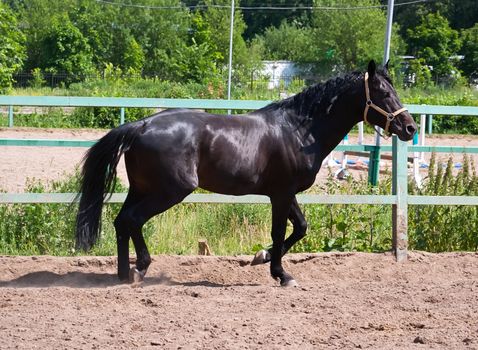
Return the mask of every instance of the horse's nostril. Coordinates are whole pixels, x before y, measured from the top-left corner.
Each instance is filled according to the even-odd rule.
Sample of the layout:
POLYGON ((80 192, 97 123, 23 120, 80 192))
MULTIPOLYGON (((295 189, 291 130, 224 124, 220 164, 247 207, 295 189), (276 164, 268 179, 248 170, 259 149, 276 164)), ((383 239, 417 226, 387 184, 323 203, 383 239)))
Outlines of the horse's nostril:
POLYGON ((409 135, 414 135, 417 130, 417 128, 414 124, 410 124, 406 126, 406 130, 409 135))

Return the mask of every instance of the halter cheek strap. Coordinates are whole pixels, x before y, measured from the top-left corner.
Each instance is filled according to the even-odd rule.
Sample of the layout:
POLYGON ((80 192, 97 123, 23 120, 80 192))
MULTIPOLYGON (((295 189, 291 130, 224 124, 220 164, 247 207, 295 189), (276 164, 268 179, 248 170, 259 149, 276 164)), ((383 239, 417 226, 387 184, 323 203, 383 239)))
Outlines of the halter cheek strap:
POLYGON ((391 121, 395 119, 396 116, 408 109, 404 107, 392 113, 389 113, 373 103, 370 97, 370 93, 368 83, 368 72, 365 72, 364 83, 365 81, 365 87, 366 103, 364 111, 364 121, 371 124, 367 119, 369 108, 372 108, 381 114, 386 117, 386 122, 384 130, 386 134, 389 134, 389 128, 391 121))

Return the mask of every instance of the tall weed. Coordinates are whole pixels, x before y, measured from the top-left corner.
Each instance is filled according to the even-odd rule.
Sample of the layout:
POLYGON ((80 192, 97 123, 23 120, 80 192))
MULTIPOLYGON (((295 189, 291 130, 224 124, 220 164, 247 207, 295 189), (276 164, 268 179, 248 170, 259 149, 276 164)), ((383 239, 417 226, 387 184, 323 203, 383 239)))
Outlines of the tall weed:
MULTIPOLYGON (((414 249, 437 252, 463 250, 478 251, 478 206, 464 206, 428 205, 409 207, 409 232, 410 246, 414 249)), ((454 163, 451 157, 446 164, 437 163, 435 154, 433 154, 430 162, 428 176, 423 186, 419 188, 412 183, 410 185, 410 193, 420 195, 444 196, 451 195, 478 196, 478 177, 473 159, 464 153, 462 167, 454 177, 453 174, 454 163)))
MULTIPOLYGON (((43 254, 52 255, 71 255, 76 253, 74 247, 74 228, 76 216, 76 204, 43 203, 39 204, 30 203, 28 204, 14 204, 0 205, 0 254, 31 255, 43 254)), ((93 250, 93 254, 112 254, 115 250, 114 230, 112 222, 119 208, 119 204, 105 205, 103 213, 103 223, 100 242, 93 250)), ((47 193, 51 192, 66 193, 75 193, 78 188, 79 175, 68 176, 65 180, 55 181, 45 184, 35 180, 30 180, 26 185, 25 192, 38 193, 47 193)), ((119 191, 123 188, 119 185, 115 188, 119 191)))

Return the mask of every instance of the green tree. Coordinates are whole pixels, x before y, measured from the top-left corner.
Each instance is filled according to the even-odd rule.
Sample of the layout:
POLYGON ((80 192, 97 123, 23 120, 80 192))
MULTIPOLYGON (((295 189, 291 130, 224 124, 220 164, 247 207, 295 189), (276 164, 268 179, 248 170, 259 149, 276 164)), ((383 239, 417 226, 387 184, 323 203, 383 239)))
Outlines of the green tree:
POLYGON ((462 31, 461 36, 462 40, 462 47, 460 53, 464 56, 464 60, 460 63, 460 67, 465 75, 469 77, 473 74, 478 74, 478 22, 473 27, 462 31))
POLYGON ((246 7, 250 7, 252 8, 244 11, 244 20, 247 26, 247 27, 244 33, 244 38, 249 41, 253 39, 257 35, 261 35, 272 28, 279 28, 285 20, 290 23, 296 23, 299 27, 306 25, 310 22, 311 10, 306 8, 313 6, 313 0, 268 0, 264 1, 252 0, 241 0, 241 6, 246 7), (291 9, 283 10, 254 10, 253 7, 268 7, 277 8, 282 7, 291 9))
MULTIPOLYGON (((364 67, 371 58, 380 62, 383 56, 384 40, 384 31, 386 23, 386 13, 382 8, 373 8, 381 3, 377 0, 346 1, 342 0, 316 0, 315 5, 334 7, 348 7, 352 6, 373 7, 366 9, 334 10, 325 10, 315 11, 312 16, 313 39, 316 43, 317 50, 316 57, 318 62, 317 69, 323 72, 355 70, 364 67)), ((392 62, 397 59, 398 55, 404 51, 404 44, 397 32, 398 28, 394 25, 392 37, 390 57, 392 62)))
POLYGON ((271 27, 267 28, 263 35, 256 37, 253 41, 253 45, 259 45, 262 49, 264 59, 269 60, 288 60, 300 63, 315 61, 316 55, 316 46, 314 40, 313 30, 309 27, 303 28, 296 24, 283 21, 279 27, 271 27))
POLYGON ((67 0, 63 1, 57 0, 45 1, 47 0, 31 0, 29 1, 16 1, 15 5, 18 10, 18 16, 20 25, 24 32, 26 37, 26 44, 27 57, 24 68, 28 71, 32 71, 34 68, 46 66, 43 60, 46 56, 47 50, 43 45, 47 36, 51 34, 52 28, 66 16, 72 0, 67 0))
MULTIPOLYGON (((198 3, 210 7, 196 11, 193 18, 194 30, 193 37, 198 44, 207 44, 209 57, 214 60, 219 72, 222 72, 224 78, 227 70, 229 56, 230 18, 230 1, 226 0, 204 0, 198 3), (225 5, 221 8, 209 6, 213 4, 218 5, 225 5)), ((242 81, 247 77, 249 77, 252 70, 256 69, 259 64, 260 58, 255 50, 249 49, 243 37, 246 26, 243 17, 242 12, 236 8, 234 17, 233 46, 233 77, 236 82, 242 81)))
POLYGON ((478 1, 474 0, 446 0, 450 2, 450 8, 449 12, 445 15, 454 29, 466 28, 470 28, 475 25, 478 21, 478 1))
MULTIPOLYGON (((208 41, 211 47, 214 47, 217 53, 217 63, 224 65, 228 63, 229 51, 230 23, 231 18, 230 15, 231 11, 229 7, 218 8, 210 6, 196 14, 202 16, 203 28, 203 34, 205 30, 208 34, 208 41)), ((233 39, 233 54, 236 62, 241 62, 248 59, 245 52, 246 45, 242 36, 246 27, 240 10, 235 9, 233 39)), ((207 6, 211 4, 227 6, 231 4, 229 0, 205 0, 200 3, 207 6)))
POLYGON ((220 62, 224 62, 226 52, 222 52, 219 47, 218 43, 215 39, 214 29, 206 19, 204 14, 200 11, 194 11, 191 16, 191 38, 190 45, 200 45, 207 44, 207 55, 216 64, 220 62))
POLYGON ((191 82, 197 82, 205 84, 217 85, 218 74, 215 62, 210 57, 210 50, 207 43, 197 44, 193 38, 191 44, 185 45, 181 48, 177 50, 175 57, 171 66, 175 73, 177 80, 191 82))
MULTIPOLYGON (((446 17, 451 12, 451 3, 456 0, 443 0, 439 1, 431 1, 413 4, 406 6, 396 6, 394 12, 394 22, 399 24, 401 37, 407 38, 407 31, 412 28, 416 27, 421 23, 421 19, 431 13, 435 13, 439 12, 446 17)), ((387 4, 387 0, 382 0, 382 3, 387 4)), ((462 2, 464 0, 457 0, 462 2)))
MULTIPOLYGON (((395 11, 394 20, 399 24, 402 29, 401 34, 406 37, 408 29, 413 28, 419 25, 421 21, 421 18, 429 14, 438 12, 449 21, 450 25, 453 29, 464 29, 472 27, 476 23, 478 22, 478 1, 474 0, 442 0, 438 1, 429 1, 421 3, 410 4, 407 6, 396 6, 395 11)), ((386 4, 387 0, 382 0, 382 3, 386 4)))
POLYGON ((454 71, 458 71, 454 63, 450 58, 458 53, 461 44, 458 32, 450 27, 447 19, 438 13, 430 13, 422 18, 420 23, 417 27, 407 30, 409 49, 410 53, 416 57, 424 59, 427 65, 432 66, 433 72, 436 79, 447 77, 454 71))
POLYGON ((428 66, 423 58, 417 58, 410 61, 410 70, 414 75, 414 81, 415 79, 414 85, 417 87, 424 88, 428 87, 432 85, 432 73, 429 66, 428 66))
POLYGON ((127 38, 130 42, 131 36, 127 27, 125 28, 119 21, 123 18, 120 13, 120 7, 112 5, 105 5, 95 1, 87 0, 78 0, 73 10, 69 12, 70 19, 80 31, 86 39, 91 49, 92 55, 92 60, 97 70, 102 71, 108 63, 125 68, 123 64, 121 55, 116 54, 121 50, 117 47, 125 46, 125 42, 123 39, 127 38))
POLYGON ((13 80, 12 75, 22 67, 25 56, 25 49, 24 45, 25 39, 24 34, 20 31, 16 18, 11 10, 0 2, 0 91, 4 91, 11 86, 13 80))
MULTIPOLYGON (((190 24, 190 18, 189 11, 179 0, 167 0, 169 1, 159 2, 163 5, 174 6, 180 6, 180 8, 172 10, 166 9, 157 9, 145 7, 120 7, 119 16, 112 23, 118 22, 118 30, 124 29, 128 29, 130 34, 140 46, 144 54, 144 61, 143 70, 147 73, 153 73, 159 76, 163 79, 175 80, 179 78, 175 70, 177 66, 178 52, 184 48, 189 38, 190 24)), ((158 6, 158 0, 145 0, 141 3, 146 6, 158 6)), ((104 7, 113 5, 103 4, 104 7)))
POLYGON ((142 68, 144 64, 145 59, 144 53, 141 47, 134 38, 135 37, 130 36, 124 41, 125 45, 123 53, 122 64, 123 62, 123 67, 127 69, 127 70, 139 72, 142 68))
POLYGON ((62 21, 50 28, 50 30, 45 36, 42 43, 42 47, 45 51, 40 54, 40 61, 38 66, 46 71, 56 73, 62 73, 66 72, 71 74, 73 80, 78 80, 83 76, 88 74, 93 71, 92 57, 91 50, 86 40, 78 29, 66 17, 62 21))

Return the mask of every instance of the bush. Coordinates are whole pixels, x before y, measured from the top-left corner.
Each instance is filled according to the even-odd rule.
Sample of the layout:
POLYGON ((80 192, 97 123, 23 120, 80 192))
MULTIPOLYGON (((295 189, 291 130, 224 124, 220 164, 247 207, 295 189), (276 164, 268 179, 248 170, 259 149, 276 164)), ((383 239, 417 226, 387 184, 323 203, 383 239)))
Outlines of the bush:
MULTIPOLYGON (((45 254, 50 255, 70 255, 75 254, 74 243, 74 231, 76 216, 76 204, 65 204, 47 203, 37 204, 32 203, 28 204, 16 204, 0 205, 0 254, 27 255, 45 254)), ((119 209, 119 205, 106 205, 103 214, 103 225, 101 234, 102 238, 100 243, 93 249, 93 254, 114 254, 115 248, 113 221, 115 214, 119 209)), ((38 181, 30 180, 26 185, 26 192, 39 193, 57 192, 62 193, 77 193, 79 176, 75 175, 64 180, 52 182, 44 185, 38 181)), ((122 191, 122 187, 117 185, 116 191, 122 191)))
MULTIPOLYGON (((399 92, 402 102, 408 104, 417 104, 459 106, 474 106, 478 107, 478 91, 463 87, 459 87, 452 89, 446 89, 432 86, 424 89, 418 88, 407 89, 399 92)), ((478 116, 450 116, 433 116, 433 127, 434 133, 444 134, 448 133, 471 134, 478 135, 478 116)))

